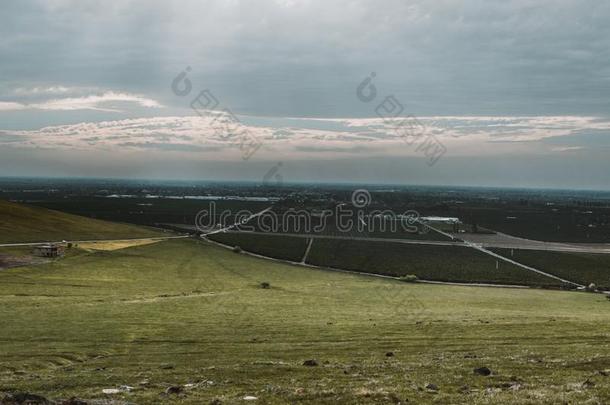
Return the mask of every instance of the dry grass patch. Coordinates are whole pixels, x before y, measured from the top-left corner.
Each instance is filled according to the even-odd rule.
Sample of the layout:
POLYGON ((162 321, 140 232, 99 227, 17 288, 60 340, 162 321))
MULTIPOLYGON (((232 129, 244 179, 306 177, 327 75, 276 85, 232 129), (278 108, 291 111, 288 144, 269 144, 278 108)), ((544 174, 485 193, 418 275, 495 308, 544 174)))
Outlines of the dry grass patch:
POLYGON ((78 247, 84 250, 89 251, 113 251, 132 247, 141 246, 152 244, 160 242, 160 239, 148 239, 144 240, 139 240, 109 241, 91 242, 79 243, 78 247))

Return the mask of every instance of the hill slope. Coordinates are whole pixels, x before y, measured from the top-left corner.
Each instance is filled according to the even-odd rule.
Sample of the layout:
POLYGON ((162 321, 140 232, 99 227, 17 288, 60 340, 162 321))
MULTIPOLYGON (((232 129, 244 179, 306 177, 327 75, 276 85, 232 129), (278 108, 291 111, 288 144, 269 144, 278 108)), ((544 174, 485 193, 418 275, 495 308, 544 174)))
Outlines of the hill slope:
POLYGON ((610 341, 610 303, 602 295, 553 291, 421 285, 350 274, 295 267, 234 253, 229 250, 190 240, 175 240, 121 250, 78 255, 44 265, 0 271, 0 391, 17 390, 39 393, 54 399, 71 397, 146 404, 161 403, 205 404, 217 399, 224 404, 242 403, 245 396, 256 396, 264 404, 482 403, 497 404, 607 403, 610 396, 610 341), (101 390, 126 385, 135 389, 107 396, 101 390), (483 377, 472 370, 488 366, 494 373, 483 377), (170 385, 184 393, 164 395, 170 385), (316 359, 318 366, 303 366, 307 359, 316 359), (258 288, 263 280, 272 284, 270 289, 258 288), (424 388, 430 383, 439 386, 437 391, 424 388))
POLYGON ((8 202, 0 199, 0 243, 34 242, 68 240, 103 239, 140 238, 163 236, 162 232, 143 227, 109 222, 82 217, 42 208, 8 202))

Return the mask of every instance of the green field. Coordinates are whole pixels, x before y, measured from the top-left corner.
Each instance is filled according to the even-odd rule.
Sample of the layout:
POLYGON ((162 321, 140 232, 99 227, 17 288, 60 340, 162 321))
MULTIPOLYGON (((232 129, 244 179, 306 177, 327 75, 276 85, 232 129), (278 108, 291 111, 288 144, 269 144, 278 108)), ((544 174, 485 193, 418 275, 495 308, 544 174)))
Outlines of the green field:
POLYGON ((70 240, 140 238, 159 236, 167 235, 157 230, 136 226, 102 221, 64 213, 47 209, 8 202, 0 199, 0 243, 35 242, 70 240))
POLYGON ((474 283, 493 283, 541 286, 561 286, 559 281, 521 268, 512 264, 500 261, 496 270, 496 259, 470 248, 459 246, 436 246, 345 240, 316 240, 312 246, 307 263, 323 266, 394 276, 415 275, 419 278, 426 280, 474 283))
POLYGON ((606 403, 610 398, 610 359, 610 303, 602 295, 570 292, 409 284, 396 281, 274 263, 191 240, 177 240, 109 252, 82 253, 44 265, 0 271, 0 391, 28 391, 54 398, 112 399, 134 403, 209 403, 216 398, 223 403, 242 403, 245 395, 257 396, 259 403, 328 403, 479 403, 606 403), (133 386, 133 391, 112 395, 102 394, 102 389, 124 386, 133 386), (163 394, 168 387, 189 384, 181 395, 163 394), (486 377, 473 374, 473 368, 488 366, 494 373, 486 377), (318 367, 303 366, 304 360, 316 359, 318 367), (438 392, 424 388, 429 382, 438 385, 438 392), (270 289, 258 288, 263 280, 272 284, 270 289))
MULTIPOLYGON (((451 282, 523 285, 542 287, 559 287, 563 284, 558 280, 535 273, 509 263, 500 261, 496 270, 496 259, 468 247, 456 246, 441 246, 370 241, 315 239, 307 260, 308 264, 325 267, 398 277, 412 274, 423 280, 451 282)), ((298 262, 302 259, 307 245, 307 239, 287 236, 229 233, 210 235, 212 240, 231 246, 241 246, 245 251, 270 257, 298 262)))
MULTIPOLYGON (((602 207, 591 207, 594 213, 584 213, 590 208, 569 206, 533 206, 503 205, 492 207, 488 206, 480 207, 469 207, 466 212, 462 211, 464 219, 469 224, 475 222, 481 227, 515 236, 537 240, 558 242, 603 243, 610 242, 610 224, 608 220, 610 211, 605 203, 602 207), (589 227, 588 224, 594 224, 594 227, 589 227)), ((450 213, 451 215, 460 216, 460 211, 450 213)))
POLYGON ((219 233, 207 236, 212 240, 230 246, 238 246, 248 252, 285 260, 300 262, 304 255, 307 245, 307 239, 303 238, 274 235, 260 235, 233 233, 219 233))
POLYGON ((544 251, 517 249, 503 249, 492 249, 493 251, 522 263, 542 270, 548 273, 585 285, 595 283, 599 288, 610 289, 610 254, 598 254, 544 251))

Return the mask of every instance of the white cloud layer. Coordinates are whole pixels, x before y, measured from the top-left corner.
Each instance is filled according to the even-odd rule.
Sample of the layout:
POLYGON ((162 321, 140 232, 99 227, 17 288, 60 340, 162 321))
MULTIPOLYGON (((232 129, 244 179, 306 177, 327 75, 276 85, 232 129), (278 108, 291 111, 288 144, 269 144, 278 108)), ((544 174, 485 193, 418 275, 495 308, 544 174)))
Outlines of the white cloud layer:
MULTIPOLYGON (((560 116, 536 117, 433 117, 408 118, 403 126, 397 125, 401 120, 363 119, 283 119, 281 126, 271 118, 254 126, 244 117, 246 124, 223 126, 212 116, 171 116, 73 124, 46 127, 36 130, 0 131, 0 147, 59 149, 63 150, 146 151, 210 154, 209 158, 220 159, 239 158, 240 133, 247 133, 263 145, 256 157, 274 159, 281 155, 285 159, 329 159, 380 156, 418 156, 417 144, 431 135, 447 148, 447 156, 461 156, 525 154, 553 154, 578 151, 585 148, 589 134, 610 134, 610 121, 592 117, 560 116), (576 144, 582 136, 582 145, 576 144)), ((72 102, 66 102, 62 108, 72 108, 72 102)))
POLYGON ((16 102, 6 102, 0 101, 0 111, 14 111, 26 109, 26 107, 24 104, 16 102))
MULTIPOLYGON (((131 103, 142 107, 153 108, 160 108, 163 106, 155 100, 138 95, 128 93, 108 91, 103 93, 78 97, 68 97, 51 99, 33 103, 17 102, 0 102, 0 111, 35 110, 71 111, 76 110, 88 110, 108 112, 120 112, 119 103, 131 103)), ((67 93, 71 89, 64 87, 59 87, 24 89, 17 89, 16 93, 26 93, 32 95, 46 94, 67 93)))

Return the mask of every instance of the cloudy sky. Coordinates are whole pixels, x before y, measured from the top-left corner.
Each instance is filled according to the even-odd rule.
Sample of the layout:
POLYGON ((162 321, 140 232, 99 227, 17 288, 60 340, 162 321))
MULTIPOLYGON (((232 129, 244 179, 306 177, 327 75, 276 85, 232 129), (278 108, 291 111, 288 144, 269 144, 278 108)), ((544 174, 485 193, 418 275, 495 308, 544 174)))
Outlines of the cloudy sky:
POLYGON ((77 176, 261 181, 270 170, 277 169, 284 181, 371 182, 410 184, 447 184, 610 189, 610 3, 602 0, 427 0, 318 0, 126 1, 10 0, 0 2, 0 176, 77 176))

